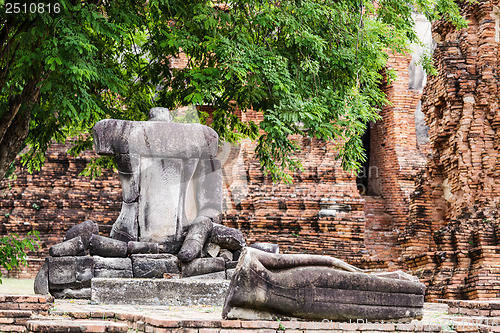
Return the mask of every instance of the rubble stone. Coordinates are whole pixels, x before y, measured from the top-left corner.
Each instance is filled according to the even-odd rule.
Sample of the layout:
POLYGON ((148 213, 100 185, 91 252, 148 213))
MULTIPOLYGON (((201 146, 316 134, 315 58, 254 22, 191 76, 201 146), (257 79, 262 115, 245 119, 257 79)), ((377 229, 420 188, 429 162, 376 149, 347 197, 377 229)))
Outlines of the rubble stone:
POLYGON ((130 257, 132 258, 132 262, 134 277, 139 278, 162 278, 165 273, 172 274, 179 274, 179 262, 178 258, 174 255, 168 254, 134 254, 130 257))
POLYGON ((85 255, 85 247, 81 237, 78 236, 60 243, 53 246, 49 249, 49 254, 54 257, 69 256, 80 256, 85 255))
POLYGON ((92 220, 88 220, 74 226, 67 231, 64 237, 64 241, 66 241, 74 238, 80 236, 85 247, 85 249, 89 249, 89 245, 90 237, 94 234, 99 236, 99 228, 97 224, 92 220))
POLYGON ((182 263, 181 267, 181 271, 182 277, 187 277, 205 274, 209 273, 213 273, 221 271, 225 271, 225 260, 220 257, 215 258, 199 258, 187 263, 182 263))

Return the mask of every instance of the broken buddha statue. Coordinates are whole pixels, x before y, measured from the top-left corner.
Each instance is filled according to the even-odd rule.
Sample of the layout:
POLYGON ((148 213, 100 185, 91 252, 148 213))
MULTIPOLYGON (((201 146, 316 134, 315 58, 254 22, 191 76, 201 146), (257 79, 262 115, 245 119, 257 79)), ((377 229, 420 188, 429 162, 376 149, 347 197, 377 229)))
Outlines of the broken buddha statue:
POLYGON ((199 124, 174 123, 167 108, 154 108, 150 110, 149 121, 131 121, 112 119, 102 120, 95 125, 93 130, 96 153, 103 155, 111 155, 115 158, 122 186, 123 196, 121 211, 112 228, 111 237, 125 242, 134 241, 159 243, 167 253, 177 254, 180 260, 186 262, 198 257, 211 232, 214 222, 218 222, 222 209, 222 183, 221 162, 215 158, 218 151, 218 134, 207 126, 199 124))
POLYGON ((312 320, 354 320, 373 321, 377 320, 404 321, 422 318, 425 286, 415 278, 402 272, 387 273, 379 275, 368 274, 353 266, 333 257, 302 254, 274 254, 247 247, 243 251, 230 284, 222 314, 224 319, 270 320, 296 318, 312 320))

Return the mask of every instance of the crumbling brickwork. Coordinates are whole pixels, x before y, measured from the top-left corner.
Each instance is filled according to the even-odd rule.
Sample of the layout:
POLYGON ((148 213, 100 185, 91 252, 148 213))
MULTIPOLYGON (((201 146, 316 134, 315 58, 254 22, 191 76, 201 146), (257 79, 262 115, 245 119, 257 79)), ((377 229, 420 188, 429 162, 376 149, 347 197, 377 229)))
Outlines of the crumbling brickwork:
MULTIPOLYGON (((353 263, 360 262, 366 250, 364 244, 364 208, 365 200, 360 195, 356 187, 355 175, 341 170, 340 161, 335 159, 334 142, 325 143, 319 140, 309 138, 297 139, 302 147, 300 158, 303 164, 304 171, 294 175, 294 182, 290 184, 273 184, 271 180, 260 171, 260 165, 254 154, 255 144, 247 141, 231 149, 238 152, 236 158, 224 165, 224 174, 232 174, 231 179, 226 178, 225 223, 230 226, 239 228, 246 233, 247 242, 268 242, 280 244, 281 252, 329 254, 344 258, 353 263)), ((254 116, 247 113, 244 117, 254 116)))
POLYGON ((41 239, 39 250, 35 253, 29 253, 28 266, 9 275, 23 278, 35 276, 44 260, 48 255, 48 248, 62 241, 65 232, 71 227, 88 219, 95 220, 99 225, 101 234, 109 235, 110 227, 118 215, 121 202, 121 187, 117 177, 111 170, 104 170, 102 175, 94 180, 84 177, 78 176, 94 154, 90 151, 79 157, 71 158, 65 153, 70 146, 61 144, 54 144, 47 154, 45 165, 41 171, 30 174, 18 164, 15 173, 16 179, 5 179, 1 182, 0 191, 0 235, 16 233, 23 238, 30 230, 38 230, 41 239))
POLYGON ((432 26, 437 44, 434 56, 439 74, 430 78, 424 92, 423 109, 429 129, 432 156, 418 179, 416 188, 410 204, 410 221, 402 237, 403 253, 406 264, 428 284, 428 299, 448 298, 463 299, 478 299, 495 298, 500 296, 499 236, 498 213, 500 202, 500 164, 499 153, 500 135, 499 86, 498 72, 499 60, 499 2, 480 0, 474 3, 462 2, 462 10, 469 22, 469 27, 458 32, 449 24, 441 21, 432 26))

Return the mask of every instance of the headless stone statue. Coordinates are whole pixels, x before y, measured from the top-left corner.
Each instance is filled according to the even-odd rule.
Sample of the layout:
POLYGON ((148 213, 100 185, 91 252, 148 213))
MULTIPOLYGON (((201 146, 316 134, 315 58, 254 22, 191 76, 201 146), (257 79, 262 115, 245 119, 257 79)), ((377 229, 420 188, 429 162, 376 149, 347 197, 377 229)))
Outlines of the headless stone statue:
POLYGON ((218 151, 218 134, 208 127, 200 124, 187 124, 173 123, 167 108, 153 108, 150 112, 150 119, 146 122, 130 121, 111 119, 102 120, 94 126, 95 149, 98 154, 115 156, 123 192, 123 201, 120 214, 112 228, 111 237, 123 241, 157 242, 164 245, 170 253, 178 253, 179 259, 189 261, 198 256, 212 229, 212 222, 218 222, 222 209, 222 177, 220 160, 214 159, 218 151), (195 217, 189 220, 188 215, 195 217))
POLYGON ((268 253, 252 248, 245 248, 241 256, 231 282, 223 310, 222 316, 226 319, 256 319, 273 320, 294 317, 316 320, 361 320, 365 321, 386 320, 395 320, 405 321, 422 318, 425 286, 405 273, 392 274, 384 277, 364 273, 359 269, 333 257, 299 254, 280 254, 268 253))

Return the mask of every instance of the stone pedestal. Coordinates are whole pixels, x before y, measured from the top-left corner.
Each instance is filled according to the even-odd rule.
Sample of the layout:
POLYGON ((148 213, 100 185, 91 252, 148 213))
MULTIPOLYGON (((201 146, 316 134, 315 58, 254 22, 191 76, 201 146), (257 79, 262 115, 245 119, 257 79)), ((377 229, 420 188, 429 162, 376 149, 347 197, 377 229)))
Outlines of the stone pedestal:
POLYGON ((136 278, 132 279, 114 278, 94 278, 92 281, 92 301, 104 304, 130 304, 153 305, 181 306, 202 305, 222 306, 229 287, 229 280, 201 280, 192 278, 186 279, 140 279, 136 278))

